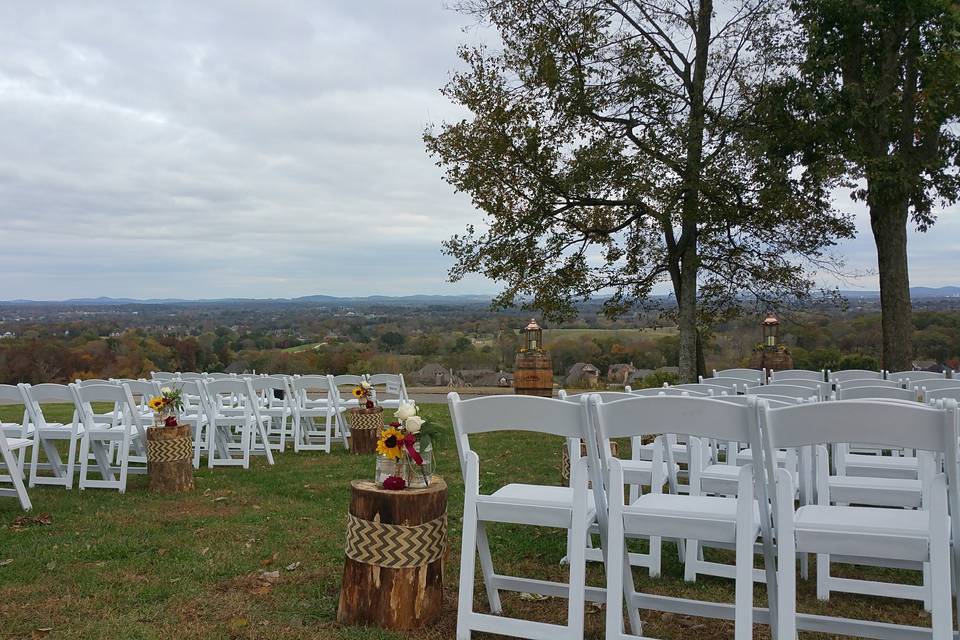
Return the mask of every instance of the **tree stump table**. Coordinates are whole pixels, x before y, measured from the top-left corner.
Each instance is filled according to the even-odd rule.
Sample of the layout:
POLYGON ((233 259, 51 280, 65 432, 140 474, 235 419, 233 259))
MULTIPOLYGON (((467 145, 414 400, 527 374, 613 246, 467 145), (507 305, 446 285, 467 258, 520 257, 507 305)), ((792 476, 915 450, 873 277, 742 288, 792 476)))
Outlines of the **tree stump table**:
POLYGON ((354 407, 347 410, 347 414, 350 425, 350 451, 355 454, 372 454, 376 452, 377 441, 384 427, 383 410, 380 406, 372 409, 354 407))
POLYGON ((194 490, 193 465, 193 441, 190 425, 180 425, 173 427, 147 427, 147 460, 150 491, 162 493, 173 493, 194 490))
POLYGON ((374 626, 390 630, 416 630, 436 622, 441 613, 443 563, 447 544, 446 525, 447 484, 438 476, 434 475, 428 488, 388 492, 371 481, 352 481, 345 550, 346 556, 337 619, 341 624, 374 626))

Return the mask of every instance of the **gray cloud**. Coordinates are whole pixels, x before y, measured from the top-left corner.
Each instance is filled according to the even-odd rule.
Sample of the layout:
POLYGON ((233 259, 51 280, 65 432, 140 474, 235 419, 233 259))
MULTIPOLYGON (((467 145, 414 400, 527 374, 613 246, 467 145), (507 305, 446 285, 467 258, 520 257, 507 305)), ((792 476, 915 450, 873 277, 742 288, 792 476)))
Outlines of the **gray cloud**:
MULTIPOLYGON (((0 37, 0 251, 0 299, 90 296, 292 296, 316 293, 343 294, 473 293, 494 291, 496 286, 477 277, 455 285, 444 283, 448 260, 440 254, 439 241, 480 219, 465 196, 454 195, 424 151, 420 137, 425 124, 462 116, 437 93, 457 64, 456 46, 484 38, 483 32, 461 30, 470 20, 445 8, 444 0, 127 2, 123 1, 43 2, 12 0, 0 4, 0 23, 9 26, 0 37)), ((957 258, 957 225, 946 217, 934 233, 912 238, 915 284, 953 283, 946 265, 957 258)), ((875 263, 868 235, 841 248, 866 268, 875 263)))

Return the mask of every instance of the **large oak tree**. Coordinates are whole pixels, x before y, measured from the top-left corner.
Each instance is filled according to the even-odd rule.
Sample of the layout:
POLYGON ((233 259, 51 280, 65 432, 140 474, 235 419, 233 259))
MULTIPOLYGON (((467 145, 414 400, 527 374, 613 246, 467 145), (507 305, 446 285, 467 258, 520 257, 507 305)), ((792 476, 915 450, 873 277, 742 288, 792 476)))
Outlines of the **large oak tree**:
POLYGON ((907 254, 907 227, 911 223, 924 232, 934 221, 934 205, 958 201, 958 154, 960 150, 957 128, 960 115, 960 4, 955 0, 796 0, 792 5, 799 22, 805 56, 794 109, 806 141, 819 149, 806 157, 814 162, 832 159, 831 154, 844 160, 847 176, 866 185, 853 193, 867 204, 877 252, 882 311, 882 364, 888 370, 909 369, 913 355, 912 340, 913 329, 907 254))
POLYGON ((455 188, 468 194, 485 216, 482 224, 448 240, 444 249, 456 260, 450 274, 454 281, 473 271, 506 284, 496 303, 505 307, 520 302, 556 318, 573 314, 576 302, 599 293, 610 294, 605 310, 614 315, 646 302, 659 281, 671 283, 680 333, 679 366, 684 381, 696 379, 699 329, 716 316, 735 312, 745 295, 765 305, 810 292, 809 267, 826 264, 834 237, 850 234, 849 220, 830 208, 828 170, 795 170, 796 157, 766 154, 772 140, 785 134, 764 120, 768 86, 775 85, 792 52, 778 37, 783 3, 770 0, 735 0, 715 9, 713 0, 464 0, 459 8, 497 29, 503 48, 465 47, 459 52, 466 68, 454 74, 443 93, 472 114, 466 119, 426 130, 425 142, 455 188))

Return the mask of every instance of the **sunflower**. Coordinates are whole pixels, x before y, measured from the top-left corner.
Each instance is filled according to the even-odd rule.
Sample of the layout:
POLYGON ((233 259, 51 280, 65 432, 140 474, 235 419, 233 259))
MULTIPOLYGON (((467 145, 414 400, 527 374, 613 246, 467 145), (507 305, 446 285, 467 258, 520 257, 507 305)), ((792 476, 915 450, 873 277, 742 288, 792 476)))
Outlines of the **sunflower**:
POLYGON ((149 408, 156 412, 160 410, 165 404, 165 402, 163 398, 159 396, 150 399, 148 403, 149 408))
POLYGON ((352 394, 357 398, 361 398, 365 396, 366 392, 362 387, 358 386, 352 390, 352 394))
POLYGON ((404 436, 397 428, 389 427, 383 431, 377 444, 377 453, 393 460, 399 459, 402 454, 401 446, 404 436))

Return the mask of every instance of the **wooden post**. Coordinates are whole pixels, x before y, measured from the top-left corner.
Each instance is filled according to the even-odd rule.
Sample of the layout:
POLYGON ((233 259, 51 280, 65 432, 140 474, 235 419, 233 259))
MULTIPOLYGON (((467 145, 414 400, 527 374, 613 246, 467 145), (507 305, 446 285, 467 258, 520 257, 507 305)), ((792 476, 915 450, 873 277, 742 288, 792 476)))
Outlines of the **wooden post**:
POLYGON ((348 418, 350 425, 350 449, 353 454, 372 454, 376 452, 377 441, 384 426, 383 411, 382 407, 376 407, 372 409, 362 408, 351 408, 347 410, 348 418))
POLYGON ((179 425, 175 427, 147 427, 147 438, 149 486, 151 491, 163 493, 172 493, 194 490, 193 469, 193 441, 189 425, 179 425))
POLYGON ((348 625, 369 625, 391 630, 415 630, 434 623, 440 617, 443 595, 442 580, 446 541, 447 484, 440 477, 434 476, 428 488, 390 492, 379 487, 373 481, 352 481, 347 535, 346 556, 338 610, 338 622, 348 625))

